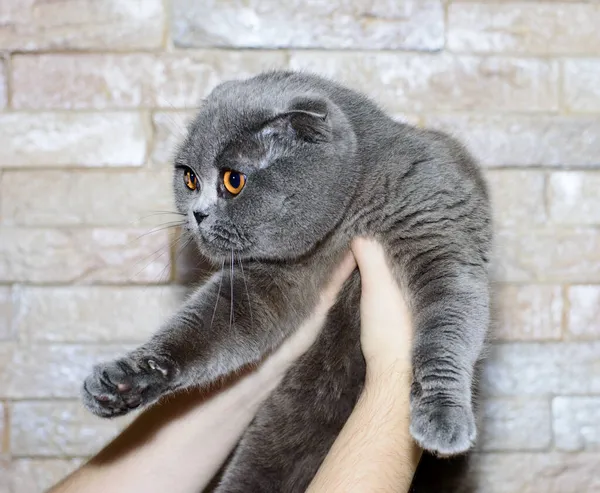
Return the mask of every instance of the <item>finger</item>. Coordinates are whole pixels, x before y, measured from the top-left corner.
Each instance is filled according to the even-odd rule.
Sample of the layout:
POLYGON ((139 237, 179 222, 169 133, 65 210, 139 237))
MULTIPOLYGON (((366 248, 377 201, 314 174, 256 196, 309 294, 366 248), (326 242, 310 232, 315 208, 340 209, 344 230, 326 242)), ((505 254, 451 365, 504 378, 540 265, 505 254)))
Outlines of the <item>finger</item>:
POLYGON ((355 257, 361 276, 362 293, 361 300, 363 307, 368 307, 370 315, 375 314, 379 317, 390 317, 408 324, 410 320, 410 312, 408 307, 407 300, 398 285, 387 262, 385 252, 382 246, 373 239, 357 238, 351 243, 351 249, 355 257))
POLYGON ((390 268, 386 260, 385 252, 382 246, 374 240, 369 238, 355 238, 350 246, 361 274, 361 281, 363 292, 375 293, 389 289, 390 282, 394 283, 390 273, 390 268))
POLYGON ((322 302, 326 304, 328 309, 333 304, 344 283, 356 268, 357 265, 353 254, 349 251, 344 257, 341 263, 335 269, 322 294, 322 302))

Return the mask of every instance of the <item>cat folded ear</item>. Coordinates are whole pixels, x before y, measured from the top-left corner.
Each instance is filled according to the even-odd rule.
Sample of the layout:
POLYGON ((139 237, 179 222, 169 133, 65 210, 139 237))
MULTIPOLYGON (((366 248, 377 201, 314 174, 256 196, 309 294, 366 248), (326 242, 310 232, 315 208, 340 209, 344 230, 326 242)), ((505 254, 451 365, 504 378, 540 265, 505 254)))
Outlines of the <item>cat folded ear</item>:
POLYGON ((286 133, 290 134, 295 138, 314 143, 331 141, 332 135, 332 131, 328 111, 327 104, 324 100, 300 97, 293 100, 290 104, 289 109, 277 116, 270 124, 274 127, 285 127, 286 133))

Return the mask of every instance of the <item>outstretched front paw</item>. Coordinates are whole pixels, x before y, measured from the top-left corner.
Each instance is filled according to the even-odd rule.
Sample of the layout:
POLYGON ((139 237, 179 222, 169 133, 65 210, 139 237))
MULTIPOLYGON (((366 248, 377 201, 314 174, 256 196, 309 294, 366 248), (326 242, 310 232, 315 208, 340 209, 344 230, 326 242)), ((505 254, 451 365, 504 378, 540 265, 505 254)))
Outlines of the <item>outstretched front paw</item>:
POLYGON ((93 413, 102 417, 114 417, 126 414, 132 410, 155 401, 162 395, 172 388, 172 384, 177 373, 177 369, 173 362, 163 357, 151 355, 127 357, 96 366, 91 374, 85 379, 82 392, 84 405, 93 413))
POLYGON ((470 404, 466 402, 456 401, 439 398, 431 397, 427 399, 422 398, 415 401, 412 406, 410 430, 412 436, 422 448, 439 456, 450 456, 465 453, 473 446, 476 438, 476 429, 475 418, 470 404))

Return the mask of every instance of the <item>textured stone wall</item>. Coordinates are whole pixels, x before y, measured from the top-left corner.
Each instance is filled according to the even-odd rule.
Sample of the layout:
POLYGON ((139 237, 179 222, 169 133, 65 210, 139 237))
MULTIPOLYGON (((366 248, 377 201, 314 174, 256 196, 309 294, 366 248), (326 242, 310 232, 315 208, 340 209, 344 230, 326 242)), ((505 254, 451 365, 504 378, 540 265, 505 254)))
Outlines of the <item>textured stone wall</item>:
POLYGON ((317 70, 367 92, 398 119, 448 130, 463 138, 485 167, 493 195, 498 234, 495 265, 497 330, 483 382, 487 394, 477 464, 484 493, 580 493, 600 490, 600 1, 527 1, 357 0, 312 2, 271 0, 0 0, 0 493, 40 492, 89 456, 124 425, 123 421, 102 421, 83 411, 77 399, 79 384, 93 363, 107 358, 149 335, 177 303, 182 289, 170 230, 149 231, 168 217, 150 214, 171 209, 169 186, 169 157, 193 108, 219 81, 277 67, 317 70))

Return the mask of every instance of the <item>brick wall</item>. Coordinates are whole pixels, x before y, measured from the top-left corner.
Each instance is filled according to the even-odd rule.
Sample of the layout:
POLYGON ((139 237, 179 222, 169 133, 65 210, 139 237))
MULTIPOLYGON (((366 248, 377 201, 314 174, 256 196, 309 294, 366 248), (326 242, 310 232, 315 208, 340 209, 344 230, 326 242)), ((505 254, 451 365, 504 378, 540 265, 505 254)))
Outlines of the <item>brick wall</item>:
POLYGON ((600 491, 600 115, 600 4, 596 1, 523 1, 359 0, 336 2, 267 1, 131 0, 0 0, 0 177, 0 492, 30 493, 42 490, 79 464, 125 425, 122 421, 102 421, 83 411, 77 399, 79 385, 93 363, 107 358, 150 334, 180 298, 170 230, 150 231, 166 217, 150 214, 171 209, 169 186, 169 156, 195 104, 220 81, 277 66, 317 70, 367 92, 399 119, 452 131, 464 139, 486 169, 493 193, 498 231, 495 271, 497 299, 497 340, 490 354, 484 381, 486 396, 478 464, 484 493, 575 493, 600 491))

